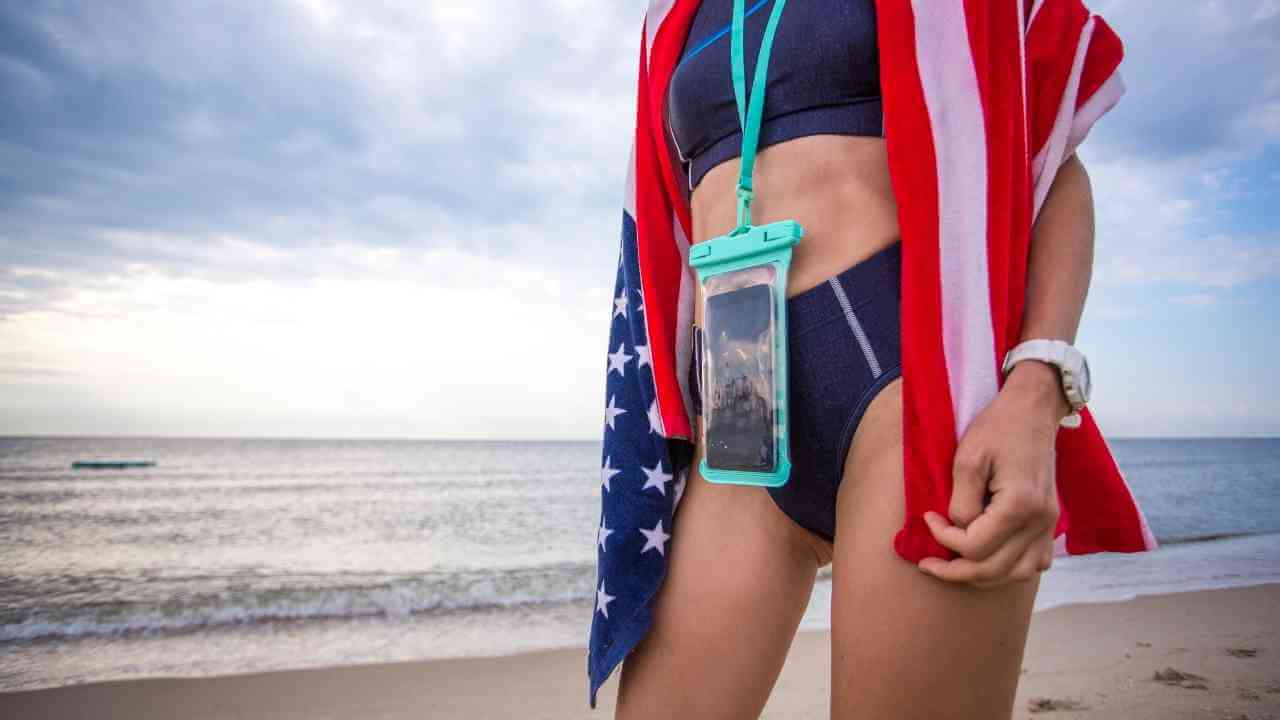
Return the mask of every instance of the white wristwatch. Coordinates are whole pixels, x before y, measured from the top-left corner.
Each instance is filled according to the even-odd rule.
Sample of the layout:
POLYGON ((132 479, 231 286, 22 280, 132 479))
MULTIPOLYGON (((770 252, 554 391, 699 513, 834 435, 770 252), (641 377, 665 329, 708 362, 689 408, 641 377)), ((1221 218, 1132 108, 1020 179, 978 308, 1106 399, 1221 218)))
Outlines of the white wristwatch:
POLYGON ((1089 400, 1091 388, 1091 381, 1087 361, 1083 353, 1064 340, 1037 338, 1024 341, 1015 346, 1007 353, 1002 366, 1002 374, 1006 375, 1017 362, 1026 359, 1036 359, 1055 365, 1059 369, 1064 392, 1072 408, 1072 413, 1062 419, 1060 423, 1061 427, 1076 428, 1082 423, 1079 411, 1089 400))

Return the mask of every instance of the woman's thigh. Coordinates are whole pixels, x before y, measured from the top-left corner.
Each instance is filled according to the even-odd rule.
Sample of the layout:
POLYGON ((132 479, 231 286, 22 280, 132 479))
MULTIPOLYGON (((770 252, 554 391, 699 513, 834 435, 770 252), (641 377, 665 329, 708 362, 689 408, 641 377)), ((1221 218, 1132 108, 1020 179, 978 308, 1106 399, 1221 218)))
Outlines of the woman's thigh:
POLYGON ((707 483, 697 472, 697 456, 673 523, 673 539, 668 547, 668 573, 654 603, 652 630, 625 659, 620 673, 616 717, 626 718, 755 718, 761 712, 778 677, 809 598, 818 566, 816 551, 803 537, 803 530, 784 515, 762 487, 707 483))
POLYGON ((853 438, 837 500, 838 529, 833 562, 832 639, 832 717, 866 719, 946 718, 991 720, 1010 717, 1039 577, 987 590, 943 581, 927 575, 895 553, 892 541, 904 518, 901 377, 885 387, 872 401, 853 438))

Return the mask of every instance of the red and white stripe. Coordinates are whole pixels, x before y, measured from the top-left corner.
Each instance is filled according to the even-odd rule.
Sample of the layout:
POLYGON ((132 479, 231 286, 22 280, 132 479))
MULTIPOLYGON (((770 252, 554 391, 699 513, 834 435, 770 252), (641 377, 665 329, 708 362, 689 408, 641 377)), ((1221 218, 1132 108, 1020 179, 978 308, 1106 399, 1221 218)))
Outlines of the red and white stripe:
MULTIPOLYGON (((877 24, 889 170, 898 205, 902 246, 902 333, 906 518, 894 541, 898 554, 914 562, 926 556, 950 558, 955 554, 935 541, 922 519, 926 509, 946 513, 950 500, 954 452, 967 426, 999 393, 1002 357, 1020 338, 1031 227, 1059 166, 1077 147, 1095 121, 1116 103, 1125 89, 1116 69, 1124 52, 1117 35, 1078 0, 990 0, 877 0, 877 24)), ((689 336, 694 275, 686 266, 691 212, 664 126, 662 101, 699 0, 654 0, 650 5, 642 41, 635 141, 628 176, 628 204, 635 217, 646 321, 664 436, 690 439, 689 394, 684 381, 691 359, 689 336)), ((1056 534, 1059 554, 1151 550, 1157 544, 1088 408, 1083 409, 1081 427, 1058 434, 1056 468, 1061 514, 1056 534)))

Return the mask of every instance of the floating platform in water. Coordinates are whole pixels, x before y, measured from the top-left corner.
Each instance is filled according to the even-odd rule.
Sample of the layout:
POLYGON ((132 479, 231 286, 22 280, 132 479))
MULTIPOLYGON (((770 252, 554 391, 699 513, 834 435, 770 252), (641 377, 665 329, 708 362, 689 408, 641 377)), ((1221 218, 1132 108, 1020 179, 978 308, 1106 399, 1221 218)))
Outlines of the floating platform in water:
POLYGON ((72 469, 124 469, 152 467, 156 465, 156 461, 142 460, 114 460, 92 461, 87 460, 85 461, 74 461, 71 465, 72 469))

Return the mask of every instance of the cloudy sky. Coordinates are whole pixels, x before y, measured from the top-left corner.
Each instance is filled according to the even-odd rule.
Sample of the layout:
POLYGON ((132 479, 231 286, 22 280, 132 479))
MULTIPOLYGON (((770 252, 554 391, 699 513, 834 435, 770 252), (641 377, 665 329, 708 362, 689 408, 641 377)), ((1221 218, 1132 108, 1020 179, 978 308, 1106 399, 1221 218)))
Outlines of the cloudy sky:
MULTIPOLYGON (((299 2, 78 2, 0 4, 0 434, 126 434, 598 439, 603 409, 603 374, 643 4, 579 0, 351 3, 299 2)), ((1097 264, 1077 343, 1088 355, 1096 384, 1092 410, 1108 436, 1280 434, 1280 389, 1272 369, 1280 355, 1280 75, 1280 5, 1273 1, 1194 2, 1090 2, 1126 43, 1126 95, 1078 151, 1092 177, 1097 213, 1097 264)))

